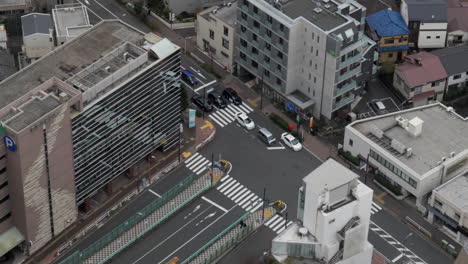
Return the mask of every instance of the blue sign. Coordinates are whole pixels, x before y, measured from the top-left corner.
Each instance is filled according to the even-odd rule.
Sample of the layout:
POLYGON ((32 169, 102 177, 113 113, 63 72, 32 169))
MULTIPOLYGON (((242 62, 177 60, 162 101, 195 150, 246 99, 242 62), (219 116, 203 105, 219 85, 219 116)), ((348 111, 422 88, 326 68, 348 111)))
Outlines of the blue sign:
POLYGON ((16 146, 15 142, 12 138, 8 136, 4 136, 3 141, 5 145, 10 151, 15 152, 16 150, 16 146))
POLYGON ((286 106, 289 111, 293 113, 295 112, 295 108, 294 104, 288 102, 287 104, 286 102, 286 106))

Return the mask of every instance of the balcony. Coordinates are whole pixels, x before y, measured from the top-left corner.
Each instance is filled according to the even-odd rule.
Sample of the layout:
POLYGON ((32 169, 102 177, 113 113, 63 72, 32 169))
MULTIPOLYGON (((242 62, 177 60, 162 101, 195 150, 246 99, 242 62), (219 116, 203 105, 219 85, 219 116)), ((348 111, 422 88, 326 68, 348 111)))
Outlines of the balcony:
POLYGON ((373 59, 374 63, 376 61, 378 61, 379 57, 379 53, 378 52, 374 52, 373 59))
POLYGON ((241 10, 247 13, 249 12, 249 7, 245 5, 241 5, 241 10))
POLYGON ((340 101, 334 104, 333 112, 334 111, 335 111, 350 103, 354 101, 355 97, 354 93, 353 95, 352 93, 350 96, 340 100, 340 101))
POLYGON ((334 95, 335 97, 343 94, 347 92, 356 88, 357 86, 357 84, 355 80, 352 80, 351 83, 346 85, 341 88, 336 88, 335 91, 334 95))
POLYGON ((343 62, 339 63, 338 65, 338 69, 341 69, 352 64, 361 60, 362 58, 363 57, 359 54, 356 55, 356 56, 349 58, 343 62))
POLYGON ((361 67, 359 66, 354 69, 345 73, 342 75, 340 75, 336 78, 337 82, 338 83, 347 79, 361 72, 361 67))

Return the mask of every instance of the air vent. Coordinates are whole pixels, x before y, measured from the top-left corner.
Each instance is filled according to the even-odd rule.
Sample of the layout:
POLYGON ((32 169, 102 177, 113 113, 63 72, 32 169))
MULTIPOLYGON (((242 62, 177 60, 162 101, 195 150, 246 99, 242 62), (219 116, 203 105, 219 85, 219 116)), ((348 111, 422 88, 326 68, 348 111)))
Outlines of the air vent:
POLYGON ((315 11, 313 12, 320 13, 322 12, 322 9, 318 7, 317 7, 313 9, 315 11))
POLYGON ((455 154, 455 152, 451 152, 449 156, 452 158, 455 157, 456 152, 455 154))
POLYGON ((378 138, 381 139, 383 138, 384 132, 376 126, 372 124, 370 129, 372 134, 378 138))
POLYGON ((332 6, 329 4, 324 4, 323 6, 328 9, 332 6))
POLYGON ((396 139, 392 139, 391 143, 391 147, 397 151, 398 153, 403 154, 406 152, 406 146, 397 140, 396 139))

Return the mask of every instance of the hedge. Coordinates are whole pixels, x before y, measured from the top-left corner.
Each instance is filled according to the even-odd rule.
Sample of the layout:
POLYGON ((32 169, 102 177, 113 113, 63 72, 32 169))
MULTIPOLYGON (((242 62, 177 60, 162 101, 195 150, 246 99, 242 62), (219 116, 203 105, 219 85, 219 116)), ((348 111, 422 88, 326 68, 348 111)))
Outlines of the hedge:
POLYGON ((342 156, 347 160, 353 164, 357 166, 361 165, 360 164, 360 159, 357 157, 351 154, 352 153, 348 151, 344 151, 341 147, 338 151, 338 153, 342 156))
POLYGON ((289 131, 288 122, 286 121, 282 118, 274 113, 271 113, 270 116, 270 118, 272 121, 283 129, 287 131, 289 131))
POLYGON ((393 184, 391 181, 389 181, 386 177, 379 173, 378 172, 375 176, 374 174, 374 179, 376 180, 385 187, 396 195, 398 195, 396 196, 402 195, 401 190, 401 186, 393 184))

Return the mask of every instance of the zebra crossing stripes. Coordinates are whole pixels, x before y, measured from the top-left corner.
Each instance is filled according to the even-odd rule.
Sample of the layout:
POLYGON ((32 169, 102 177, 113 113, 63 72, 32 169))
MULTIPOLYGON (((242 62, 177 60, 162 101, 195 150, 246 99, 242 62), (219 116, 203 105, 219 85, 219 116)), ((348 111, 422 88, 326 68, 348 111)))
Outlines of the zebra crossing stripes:
POLYGON ((230 199, 240 207, 247 211, 254 212, 260 208, 263 204, 263 200, 253 192, 243 185, 240 182, 228 175, 220 180, 221 184, 216 189, 230 199))
POLYGON ((186 160, 185 161, 185 166, 190 170, 197 174, 199 174, 206 170, 210 165, 211 167, 211 162, 206 158, 197 152, 193 154, 186 160))
POLYGON ((241 112, 247 114, 254 111, 253 110, 253 109, 245 103, 242 104, 238 106, 232 104, 228 104, 226 108, 222 109, 218 109, 210 114, 209 113, 208 117, 221 127, 227 126, 229 124, 235 120, 236 116, 237 113, 241 112))
POLYGON ((374 214, 383 209, 377 204, 378 203, 372 202, 371 207, 371 214, 374 214))
POLYGON ((286 225, 286 219, 278 214, 276 214, 264 224, 266 226, 272 230, 274 232, 278 234, 282 232, 286 227, 292 224, 292 221, 289 221, 286 225))

